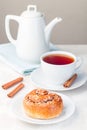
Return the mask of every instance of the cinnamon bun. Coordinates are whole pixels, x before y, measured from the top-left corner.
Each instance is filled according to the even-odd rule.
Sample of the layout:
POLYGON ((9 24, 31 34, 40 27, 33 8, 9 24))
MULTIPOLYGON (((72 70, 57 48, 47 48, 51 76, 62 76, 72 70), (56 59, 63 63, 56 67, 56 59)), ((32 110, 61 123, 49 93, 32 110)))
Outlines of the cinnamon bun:
POLYGON ((58 95, 58 94, 50 92, 46 90, 42 89, 35 89, 30 92, 24 97, 23 104, 24 109, 27 115, 33 118, 46 119, 54 118, 55 117, 61 114, 61 113, 63 109, 63 101, 61 97, 61 96, 58 95))

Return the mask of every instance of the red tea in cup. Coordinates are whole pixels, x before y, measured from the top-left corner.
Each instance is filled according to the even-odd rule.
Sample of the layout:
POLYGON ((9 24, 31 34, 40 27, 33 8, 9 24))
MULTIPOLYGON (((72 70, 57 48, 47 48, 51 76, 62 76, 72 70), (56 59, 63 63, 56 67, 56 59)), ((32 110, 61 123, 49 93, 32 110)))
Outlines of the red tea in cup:
POLYGON ((62 54, 50 54, 48 55, 44 57, 43 56, 43 61, 44 61, 50 64, 59 65, 64 65, 69 64, 73 62, 74 62, 74 58, 68 55, 62 54))

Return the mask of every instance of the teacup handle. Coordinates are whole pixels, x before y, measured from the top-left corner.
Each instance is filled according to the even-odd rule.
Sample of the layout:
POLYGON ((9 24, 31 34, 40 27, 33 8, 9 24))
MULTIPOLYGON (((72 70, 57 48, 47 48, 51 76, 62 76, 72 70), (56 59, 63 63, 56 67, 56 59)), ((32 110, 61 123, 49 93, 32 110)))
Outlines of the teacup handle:
POLYGON ((80 69, 81 65, 82 65, 83 61, 81 57, 77 57, 76 65, 75 70, 76 70, 80 69))

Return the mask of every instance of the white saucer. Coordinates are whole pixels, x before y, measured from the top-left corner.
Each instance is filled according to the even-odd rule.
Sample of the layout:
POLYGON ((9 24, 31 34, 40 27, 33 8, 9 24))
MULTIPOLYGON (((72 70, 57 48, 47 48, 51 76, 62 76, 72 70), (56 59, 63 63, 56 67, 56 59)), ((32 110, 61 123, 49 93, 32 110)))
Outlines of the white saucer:
POLYGON ((40 68, 37 69, 32 72, 30 77, 33 84, 37 87, 38 87, 51 90, 62 91, 70 90, 75 89, 81 87, 84 83, 85 85, 85 83, 87 80, 87 74, 83 72, 80 72, 79 71, 78 76, 74 83, 73 83, 71 87, 67 88, 63 87, 63 85, 60 85, 56 86, 58 85, 55 86, 54 84, 54 88, 51 89, 50 85, 46 84, 46 82, 44 77, 40 68))
POLYGON ((57 117, 52 119, 47 120, 35 119, 30 117, 25 114, 23 107, 23 97, 18 97, 18 101, 17 99, 13 100, 12 104, 11 105, 11 110, 12 114, 18 118, 19 119, 28 123, 37 124, 52 124, 57 123, 63 121, 67 119, 73 114, 75 110, 75 106, 71 100, 70 99, 70 98, 62 94, 58 93, 56 94, 58 94, 62 97, 63 101, 63 106, 64 104, 63 110, 60 116, 57 117))

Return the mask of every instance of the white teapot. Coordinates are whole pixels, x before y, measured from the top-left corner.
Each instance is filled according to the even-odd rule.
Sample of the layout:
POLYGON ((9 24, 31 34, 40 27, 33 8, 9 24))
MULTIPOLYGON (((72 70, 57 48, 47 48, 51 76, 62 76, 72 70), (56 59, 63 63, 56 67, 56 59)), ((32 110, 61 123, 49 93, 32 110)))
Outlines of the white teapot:
POLYGON ((30 63, 39 63, 40 56, 45 52, 49 51, 49 42, 51 31, 55 24, 61 21, 62 19, 59 17, 58 19, 57 17, 53 20, 46 26, 45 25, 44 15, 40 12, 37 11, 37 9, 36 5, 30 5, 26 8, 28 9, 22 13, 21 16, 9 15, 6 16, 5 23, 6 33, 9 40, 16 48, 17 55, 24 60, 29 62, 30 63), (17 37, 16 41, 15 38, 14 40, 10 32, 10 26, 9 28, 10 20, 15 20, 19 24, 17 37))

